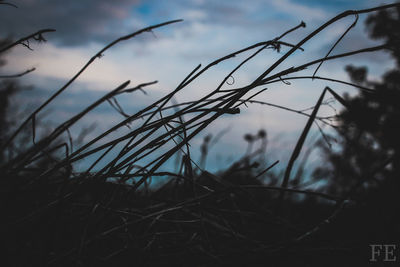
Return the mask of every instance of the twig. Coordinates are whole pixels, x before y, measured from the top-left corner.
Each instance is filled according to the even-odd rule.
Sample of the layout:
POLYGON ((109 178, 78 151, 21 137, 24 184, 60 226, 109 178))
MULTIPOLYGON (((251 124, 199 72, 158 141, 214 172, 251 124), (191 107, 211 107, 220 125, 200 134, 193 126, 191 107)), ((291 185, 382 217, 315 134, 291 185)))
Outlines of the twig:
MULTIPOLYGON (((325 57, 326 58, 328 57, 333 50, 337 45, 344 37, 357 23, 359 17, 358 14, 355 14, 355 19, 354 21, 340 37, 334 44, 327 53, 325 57)), ((315 70, 312 76, 314 77, 319 69, 323 63, 325 61, 321 61, 320 63, 315 70)))
POLYGON ((18 6, 14 5, 16 4, 6 2, 0 1, 0 5, 5 5, 10 6, 16 8, 18 8, 18 6))
MULTIPOLYGON (((106 46, 94 55, 78 72, 75 76, 71 79, 62 87, 49 98, 28 117, 11 136, 2 146, 0 150, 2 150, 10 144, 10 143, 18 134, 31 119, 60 94, 82 74, 96 59, 101 57, 104 52, 119 42, 127 40, 132 38, 144 32, 151 31, 153 29, 164 26, 170 24, 182 21, 183 20, 174 20, 147 27, 133 33, 119 38, 115 40, 106 46)), ((53 30, 44 30, 19 40, 13 44, 17 44, 34 36, 45 31, 55 31, 53 30)), ((0 53, 8 48, 14 46, 12 44, 0 51, 0 53)))
MULTIPOLYGON (((294 163, 299 155, 306 138, 314 121, 320 106, 327 90, 327 88, 325 88, 317 102, 317 103, 312 113, 309 118, 305 127, 292 153, 287 166, 282 183, 282 188, 287 188, 290 177, 291 171, 293 167, 294 163)), ((281 191, 280 199, 279 203, 283 202, 284 196, 285 191, 281 191)), ((279 207, 281 205, 280 204, 277 206, 279 207)))
POLYGON ((21 73, 16 74, 12 75, 0 75, 0 78, 16 78, 21 77, 27 74, 36 70, 36 68, 33 68, 29 69, 21 73))
POLYGON ((30 50, 29 44, 24 44, 24 42, 28 41, 31 39, 33 39, 39 42, 45 42, 46 40, 43 36, 44 33, 50 32, 54 32, 57 30, 53 29, 44 29, 36 32, 20 39, 0 49, 0 53, 2 53, 6 51, 19 44, 23 44, 29 48, 30 50))

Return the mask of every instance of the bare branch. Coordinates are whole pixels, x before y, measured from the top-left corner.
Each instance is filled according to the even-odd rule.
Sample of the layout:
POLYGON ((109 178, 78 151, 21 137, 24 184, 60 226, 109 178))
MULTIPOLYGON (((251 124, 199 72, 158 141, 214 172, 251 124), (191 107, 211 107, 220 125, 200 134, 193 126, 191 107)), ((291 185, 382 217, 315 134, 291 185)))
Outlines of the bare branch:
POLYGON ((21 73, 16 74, 12 75, 0 75, 0 78, 4 79, 9 78, 16 78, 21 77, 27 74, 36 70, 36 68, 33 68, 29 69, 21 73))
POLYGON ((54 32, 57 30, 53 29, 43 29, 34 33, 22 38, 0 49, 0 53, 2 53, 6 51, 19 44, 21 44, 25 46, 29 49, 31 49, 29 45, 29 40, 32 39, 39 42, 45 42, 46 40, 43 36, 44 33, 50 32, 54 32))

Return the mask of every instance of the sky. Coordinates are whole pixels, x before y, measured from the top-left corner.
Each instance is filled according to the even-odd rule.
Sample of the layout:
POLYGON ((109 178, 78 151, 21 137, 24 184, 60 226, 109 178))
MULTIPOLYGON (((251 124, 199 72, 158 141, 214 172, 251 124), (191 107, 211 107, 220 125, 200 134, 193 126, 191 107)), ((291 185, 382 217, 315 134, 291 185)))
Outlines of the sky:
MULTIPOLYGON (((94 54, 116 38, 148 26, 176 19, 184 21, 156 29, 116 45, 95 61, 83 75, 44 112, 43 117, 54 124, 71 116, 102 95, 127 80, 133 85, 158 80, 158 84, 148 87, 146 95, 139 92, 119 100, 127 112, 134 112, 173 90, 188 73, 200 63, 204 65, 218 58, 255 43, 273 39, 303 21, 308 25, 288 35, 284 40, 290 43, 295 43, 326 21, 339 13, 349 9, 362 9, 390 3, 376 0, 273 0, 269 1, 255 0, 244 1, 180 0, 157 1, 149 0, 90 0, 72 1, 50 0, 9 0, 18 7, 0 6, 0 37, 18 38, 44 28, 54 28, 57 32, 45 34, 47 42, 38 44, 30 41, 32 51, 23 46, 18 46, 7 55, 7 65, 0 70, 0 75, 18 73, 33 67, 37 69, 19 80, 23 84, 33 88, 15 102, 25 109, 33 108, 72 77, 94 54)), ((224 116, 204 130, 191 144, 195 158, 199 158, 199 148, 205 135, 225 131, 224 137, 212 150, 208 162, 208 167, 214 170, 228 166, 229 162, 243 155, 247 145, 243 138, 245 133, 256 133, 260 129, 265 129, 269 137, 268 157, 280 159, 283 168, 306 121, 306 117, 279 109, 254 104, 244 108, 239 116, 224 116)), ((314 80, 310 81, 292 81, 290 85, 283 82, 270 87, 256 99, 301 110, 313 107, 326 84, 339 93, 357 94, 357 90, 347 86, 314 80)), ((389 56, 381 51, 324 63, 317 75, 349 81, 344 68, 347 64, 368 66, 371 79, 378 79, 382 73, 394 66, 389 56)), ((279 68, 295 66, 308 60, 323 57, 338 38, 354 22, 354 17, 348 17, 329 27, 310 42, 304 45, 305 52, 298 52, 279 68)), ((176 101, 181 102, 198 98, 210 91, 244 57, 238 57, 217 66, 176 97, 176 101)), ((250 63, 234 77, 235 84, 226 86, 241 86, 249 83, 265 70, 288 49, 283 48, 280 52, 268 50, 250 63)), ((332 54, 360 49, 378 44, 379 40, 368 39, 363 21, 367 16, 360 16, 358 23, 336 48, 332 54)), ((106 129, 123 118, 108 106, 102 106, 83 120, 76 128, 96 125, 93 135, 106 129)), ((321 114, 332 115, 342 108, 336 103, 322 107, 321 114)), ((305 75, 310 75, 314 69, 305 70, 305 75)), ((318 133, 316 126, 314 132, 318 133)))

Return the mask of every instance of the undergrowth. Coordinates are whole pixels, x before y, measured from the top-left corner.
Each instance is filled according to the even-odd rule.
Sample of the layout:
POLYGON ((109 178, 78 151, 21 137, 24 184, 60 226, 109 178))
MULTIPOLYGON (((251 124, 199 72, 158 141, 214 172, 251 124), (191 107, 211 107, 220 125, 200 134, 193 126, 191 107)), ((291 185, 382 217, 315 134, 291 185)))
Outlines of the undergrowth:
MULTIPOLYGON (((318 116, 318 112, 328 93, 345 107, 349 108, 345 100, 329 87, 321 88, 321 93, 310 113, 293 110, 287 107, 275 106, 307 116, 308 120, 293 150, 283 175, 269 184, 262 183, 261 176, 272 171, 277 161, 257 174, 254 170, 259 164, 255 160, 258 151, 248 154, 220 173, 210 173, 192 159, 189 142, 213 122, 224 115, 240 116, 240 108, 258 101, 254 97, 264 92, 266 85, 298 79, 319 79, 353 86, 363 91, 373 94, 373 89, 333 78, 317 76, 317 72, 322 63, 339 58, 386 49, 387 44, 331 55, 335 47, 357 22, 359 15, 399 6, 393 4, 369 9, 344 12, 331 19, 295 44, 283 41, 284 37, 305 26, 304 22, 271 40, 254 44, 220 58, 203 67, 198 64, 175 89, 145 108, 132 115, 127 115, 117 101, 117 96, 145 89, 157 82, 150 82, 129 87, 130 81, 124 82, 43 137, 36 136, 36 120, 41 111, 64 92, 90 65, 112 47, 136 36, 181 21, 175 20, 148 27, 113 41, 93 56, 74 77, 52 95, 22 122, 18 128, 1 141, 1 228, 3 261, 8 261, 13 266, 94 266, 159 265, 186 266, 255 264, 260 262, 284 266, 295 264, 299 266, 333 266, 349 258, 355 266, 369 260, 364 249, 357 246, 368 241, 362 226, 351 240, 344 241, 348 232, 341 227, 361 224, 367 210, 353 208, 358 205, 349 194, 339 196, 298 188, 292 170, 313 124, 317 122, 335 126, 330 119, 318 116), (354 16, 355 20, 324 57, 276 72, 278 66, 329 26, 349 16, 354 16), (107 101, 126 119, 73 150, 69 129, 90 112, 107 101), (224 77, 213 91, 197 100, 185 103, 174 103, 173 97, 214 66, 246 52, 252 53, 224 77), (274 51, 287 51, 246 86, 227 90, 221 88, 235 73, 262 51, 270 48, 274 51), (160 170, 163 165, 178 153, 182 154, 179 171, 175 173, 160 170), (74 164, 90 157, 96 157, 85 171, 74 170, 74 164), (168 182, 158 188, 149 187, 151 177, 168 177, 168 182), (119 129, 130 126, 130 131, 118 137, 106 139, 119 129), (295 76, 300 72, 316 65, 313 76, 295 76), (28 134, 30 141, 22 146, 18 144, 19 136, 28 134), (113 159, 102 165, 98 163, 107 155, 116 155, 113 159)), ((45 29, 2 46, 0 53, 4 53, 16 45, 24 45, 29 48, 29 40, 45 41, 44 35, 55 30, 45 29)), ((205 158, 210 140, 206 138, 201 149, 205 158)), ((256 137, 262 139, 267 137, 261 130, 256 137)), ((15 76, 26 75, 32 69, 15 76)))

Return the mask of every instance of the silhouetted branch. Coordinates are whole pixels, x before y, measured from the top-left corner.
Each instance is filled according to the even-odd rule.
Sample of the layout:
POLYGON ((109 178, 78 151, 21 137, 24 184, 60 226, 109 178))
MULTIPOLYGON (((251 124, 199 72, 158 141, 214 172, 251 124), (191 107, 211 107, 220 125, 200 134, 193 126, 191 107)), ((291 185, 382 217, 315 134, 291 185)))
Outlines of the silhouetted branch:
POLYGON ((36 68, 32 68, 30 69, 29 69, 21 73, 12 75, 0 75, 0 78, 16 78, 21 77, 27 74, 36 70, 36 68))
POLYGON ((44 29, 36 32, 20 39, 2 48, 0 48, 0 53, 2 53, 6 51, 19 44, 23 45, 29 49, 32 50, 30 47, 29 42, 30 39, 33 39, 38 42, 45 42, 46 40, 43 36, 44 33, 50 32, 54 32, 57 30, 51 29, 44 29))
MULTIPOLYGON (((317 102, 317 103, 311 115, 308 120, 306 125, 292 153, 287 166, 282 183, 281 187, 283 188, 287 188, 289 182, 291 171, 296 160, 302 148, 306 138, 315 119, 315 118, 324 98, 327 88, 325 88, 317 102)), ((280 203, 283 201, 284 197, 284 191, 282 191, 280 198, 280 203)), ((278 209, 280 205, 281 204, 278 204, 278 209)))
MULTIPOLYGON (((98 52, 84 65, 80 71, 61 88, 48 99, 31 114, 19 127, 11 136, 1 147, 0 151, 4 149, 12 141, 28 122, 34 118, 38 112, 39 112, 67 88, 71 84, 94 62, 96 58, 100 58, 104 52, 119 42, 127 40, 136 36, 144 32, 151 31, 153 29, 164 26, 170 24, 182 21, 183 20, 174 20, 159 24, 148 27, 142 29, 133 33, 119 38, 109 44, 102 49, 98 52)), ((18 41, 14 43, 14 45, 22 42, 37 35, 39 33, 44 33, 43 30, 36 33, 25 38, 23 38, 18 41)), ((0 52, 4 51, 13 46, 13 43, 4 49, 0 50, 0 52)), ((47 31, 55 31, 53 30, 44 30, 47 31)), ((41 35, 39 34, 39 38, 41 35)))
MULTIPOLYGON (((325 58, 328 57, 333 50, 340 42, 344 37, 357 23, 359 17, 358 14, 355 14, 355 19, 354 21, 340 37, 334 44, 327 53, 325 57, 325 58)), ((314 77, 319 69, 323 63, 325 61, 321 61, 319 65, 317 67, 312 76, 314 77)))
POLYGON ((10 6, 16 8, 17 8, 19 7, 15 5, 15 4, 2 1, 0 1, 0 5, 5 5, 10 6))
POLYGON ((278 187, 265 185, 241 185, 240 187, 244 189, 257 189, 262 190, 260 189, 278 191, 283 192, 287 192, 300 194, 314 196, 320 197, 326 199, 333 201, 340 201, 344 200, 344 198, 327 194, 319 192, 308 190, 304 190, 289 188, 278 187))

